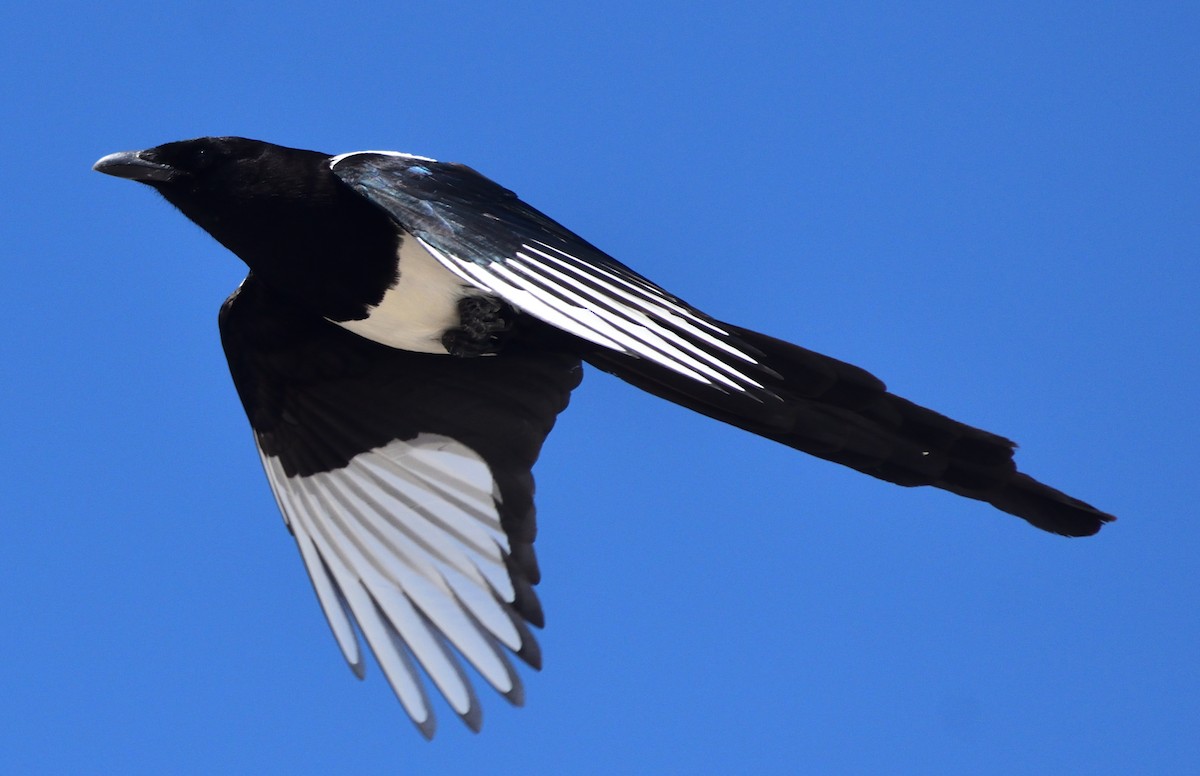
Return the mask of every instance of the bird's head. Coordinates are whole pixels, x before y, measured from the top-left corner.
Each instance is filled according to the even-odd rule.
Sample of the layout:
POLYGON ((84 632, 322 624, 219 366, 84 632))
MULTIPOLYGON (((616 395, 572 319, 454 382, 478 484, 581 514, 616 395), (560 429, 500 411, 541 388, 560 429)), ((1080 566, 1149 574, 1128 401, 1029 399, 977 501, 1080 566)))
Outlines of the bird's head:
POLYGON ((310 202, 322 193, 339 187, 328 168, 328 156, 317 152, 295 149, 239 137, 205 137, 169 143, 143 150, 110 154, 96 162, 92 169, 103 173, 140 182, 153 187, 187 216, 220 239, 221 222, 231 220, 235 223, 251 218, 261 220, 271 211, 301 199, 310 202))
POLYGON ((144 150, 109 154, 95 163, 94 170, 149 185, 273 285, 307 301, 320 300, 320 308, 342 307, 329 301, 349 282, 344 276, 344 259, 351 256, 369 283, 385 287, 394 274, 397 232, 383 211, 355 193, 331 172, 329 155, 237 137, 207 137, 164 144, 144 150))

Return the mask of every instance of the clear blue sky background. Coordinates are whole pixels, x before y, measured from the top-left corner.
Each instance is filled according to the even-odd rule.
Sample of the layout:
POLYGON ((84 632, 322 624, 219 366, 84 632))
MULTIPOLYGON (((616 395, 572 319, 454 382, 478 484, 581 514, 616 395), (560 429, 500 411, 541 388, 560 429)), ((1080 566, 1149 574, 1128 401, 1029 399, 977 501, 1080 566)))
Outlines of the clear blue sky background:
POLYGON ((1110 774, 1194 773, 1200 758, 1200 543, 1197 387, 1200 344, 1200 11, 1194 3, 615 3, 200 3, 12 4, 0 13, 3 203, 0 548, 0 753, 6 772, 459 774, 846 773, 1110 774), (613 254, 713 314, 864 365, 908 397, 1019 440, 1024 469, 1121 516, 1096 539, 1064 540, 943 492, 901 490, 726 428, 593 373, 552 435, 539 466, 545 671, 528 675, 524 710, 486 692, 484 734, 474 737, 445 710, 436 742, 420 741, 377 671, 357 683, 338 654, 265 483, 217 341, 216 308, 244 274, 242 265, 146 189, 90 172, 99 155, 203 134, 238 134, 321 150, 396 149, 472 164, 613 254))

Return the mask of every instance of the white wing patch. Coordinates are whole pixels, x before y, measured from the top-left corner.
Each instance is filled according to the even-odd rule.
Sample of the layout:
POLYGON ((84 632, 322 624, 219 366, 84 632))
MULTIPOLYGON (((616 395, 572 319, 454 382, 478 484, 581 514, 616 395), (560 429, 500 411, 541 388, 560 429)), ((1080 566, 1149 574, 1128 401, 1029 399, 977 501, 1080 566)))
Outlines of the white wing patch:
POLYGON ((515 652, 522 648, 522 638, 505 603, 513 603, 514 591, 503 560, 510 546, 500 524, 493 478, 485 462, 469 448, 442 435, 422 434, 412 440, 398 440, 354 457, 346 467, 309 476, 287 477, 279 460, 260 451, 268 480, 297 543, 321 605, 344 656, 358 675, 362 675, 362 658, 351 620, 355 620, 404 708, 425 736, 432 736, 435 719, 416 667, 421 666, 454 710, 474 729, 479 729, 480 706, 451 647, 470 662, 489 683, 512 700, 520 700, 521 684, 502 646, 515 652))
POLYGON ((531 240, 512 255, 485 265, 460 259, 439 249, 418 236, 422 245, 447 268, 473 285, 495 294, 518 308, 572 334, 608 348, 646 358, 694 380, 726 390, 741 391, 764 388, 762 384, 746 374, 740 364, 757 365, 755 358, 722 339, 729 333, 680 304, 652 284, 635 277, 625 277, 596 264, 579 259, 547 243, 531 240))
POLYGON ((456 328, 460 322, 458 303, 464 296, 485 293, 472 286, 466 286, 461 278, 451 272, 429 253, 423 244, 414 236, 403 231, 398 252, 398 280, 385 294, 379 304, 370 309, 365 319, 332 322, 363 337, 388 346, 413 352, 448 354, 440 338, 449 329, 456 328))

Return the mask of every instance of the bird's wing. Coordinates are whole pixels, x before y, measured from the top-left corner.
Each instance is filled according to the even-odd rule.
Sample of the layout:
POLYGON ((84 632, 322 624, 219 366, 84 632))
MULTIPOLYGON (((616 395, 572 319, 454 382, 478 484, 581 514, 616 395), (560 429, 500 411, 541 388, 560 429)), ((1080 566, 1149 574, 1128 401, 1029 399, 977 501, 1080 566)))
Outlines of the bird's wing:
POLYGON ((222 308, 219 325, 232 376, 252 426, 268 479, 341 650, 356 673, 362 675, 363 659, 354 627, 356 622, 408 714, 427 737, 432 735, 435 721, 416 666, 420 666, 467 724, 478 729, 480 708, 458 658, 464 658, 503 695, 520 704, 523 692, 509 653, 538 668, 541 656, 526 624, 542 626, 541 609, 532 587, 540 578, 532 547, 535 531, 532 468, 543 442, 582 374, 576 357, 561 355, 509 355, 471 359, 411 353, 376 344, 291 308, 269 292, 252 274, 222 308))
POLYGON ((333 157, 330 168, 341 180, 385 211, 403 228, 416 237, 437 260, 468 283, 491 292, 522 311, 602 347, 652 361, 700 383, 726 392, 768 395, 762 380, 775 374, 758 362, 758 353, 716 321, 636 273, 517 198, 514 194, 468 167, 392 152, 358 152, 333 157))

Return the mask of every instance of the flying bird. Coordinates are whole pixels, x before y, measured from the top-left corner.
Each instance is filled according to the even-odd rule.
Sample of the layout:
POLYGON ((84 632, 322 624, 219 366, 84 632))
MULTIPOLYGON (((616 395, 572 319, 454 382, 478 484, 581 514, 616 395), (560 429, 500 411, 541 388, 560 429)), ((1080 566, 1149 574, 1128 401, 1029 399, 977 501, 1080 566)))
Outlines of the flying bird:
POLYGON ((232 136, 182 141, 103 157, 94 170, 147 184, 246 263, 250 273, 219 310, 220 337, 268 479, 338 645, 356 675, 363 676, 364 656, 356 629, 370 647, 404 709, 427 738, 436 726, 421 670, 470 728, 480 729, 480 706, 462 661, 516 705, 524 695, 512 656, 537 669, 542 659, 531 629, 545 624, 537 595, 533 464, 587 363, 655 395, 798 450, 902 486, 929 485, 984 502, 1050 532, 1070 536, 1094 535, 1112 516, 1021 473, 1013 463, 1014 443, 890 394, 880 380, 861 368, 713 318, 651 282, 469 167, 398 152, 366 151, 331 155, 232 136))

